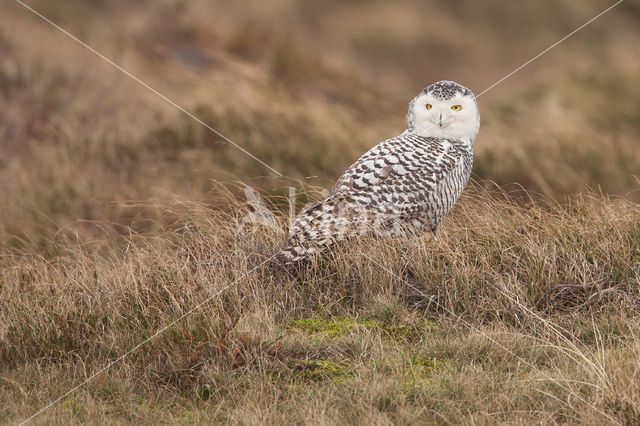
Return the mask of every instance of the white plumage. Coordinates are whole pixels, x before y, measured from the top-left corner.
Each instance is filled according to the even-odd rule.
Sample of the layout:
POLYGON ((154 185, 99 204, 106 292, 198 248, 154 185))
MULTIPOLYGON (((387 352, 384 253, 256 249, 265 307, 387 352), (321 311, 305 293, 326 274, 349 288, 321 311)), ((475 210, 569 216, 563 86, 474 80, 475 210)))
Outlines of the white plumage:
POLYGON ((470 176, 473 158, 473 142, 479 130, 480 120, 477 103, 471 90, 451 81, 440 81, 429 86, 419 93, 409 105, 407 130, 400 135, 376 145, 347 169, 334 186, 328 198, 301 212, 292 224, 286 246, 280 254, 287 261, 298 261, 320 252, 334 243, 350 236, 371 233, 386 233, 397 234, 407 231, 436 231, 439 224, 457 201, 470 176))

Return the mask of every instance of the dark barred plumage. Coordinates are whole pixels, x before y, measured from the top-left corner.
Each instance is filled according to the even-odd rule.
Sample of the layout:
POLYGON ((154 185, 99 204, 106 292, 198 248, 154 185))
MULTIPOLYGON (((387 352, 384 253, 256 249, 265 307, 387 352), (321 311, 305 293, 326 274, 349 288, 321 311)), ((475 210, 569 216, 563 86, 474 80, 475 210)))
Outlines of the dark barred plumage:
MULTIPOLYGON (((456 202, 469 179, 473 163, 472 139, 461 139, 420 135, 409 128, 405 133, 376 145, 347 169, 334 186, 328 198, 301 212, 292 224, 286 247, 281 251, 281 257, 287 261, 298 261, 320 252, 329 246, 350 236, 377 233, 398 235, 408 231, 436 231, 440 223, 456 202)), ((453 97, 451 82, 434 87, 430 86, 437 96, 453 97)), ((473 95, 468 89, 453 83, 459 87, 459 93, 463 96, 473 95)), ((424 90, 416 99, 425 94, 424 90)))
POLYGON ((445 80, 433 84, 424 89, 422 93, 424 94, 431 93, 436 98, 441 100, 445 100, 450 99, 454 96, 459 93, 465 96, 472 95, 471 91, 454 82, 445 80))

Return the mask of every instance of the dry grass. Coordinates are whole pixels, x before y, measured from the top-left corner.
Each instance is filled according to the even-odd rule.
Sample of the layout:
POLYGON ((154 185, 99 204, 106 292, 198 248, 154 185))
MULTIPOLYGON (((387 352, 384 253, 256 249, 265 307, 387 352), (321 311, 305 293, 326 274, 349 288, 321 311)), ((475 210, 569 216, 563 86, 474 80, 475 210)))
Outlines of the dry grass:
POLYGON ((523 206, 504 196, 477 189, 466 196, 435 241, 429 237, 382 241, 357 241, 323 262, 291 276, 269 265, 247 275, 248 270, 282 244, 283 235, 260 228, 237 235, 238 214, 246 210, 242 203, 232 204, 227 214, 203 205, 156 206, 174 219, 160 231, 124 237, 119 249, 111 242, 55 241, 61 252, 47 260, 28 247, 3 253, 2 299, 2 399, 11 402, 3 408, 5 418, 16 420, 46 404, 201 302, 213 298, 174 327, 136 351, 43 415, 48 422, 105 418, 114 421, 224 421, 250 423, 287 421, 346 422, 476 421, 601 423, 609 418, 631 423, 639 421, 637 312, 640 295, 640 208, 633 203, 595 198, 573 200, 570 206, 534 203, 523 206), (216 292, 234 282, 222 295, 216 292))
POLYGON ((48 15, 289 177, 284 179, 266 177, 266 170, 33 17, 10 2, 0 18, 0 293, 0 416, 9 423, 22 421, 203 302, 199 308, 37 417, 35 423, 344 423, 348 424, 471 423, 640 423, 639 319, 640 287, 640 210, 637 193, 639 116, 637 7, 629 3, 479 100, 484 124, 476 144, 476 178, 437 235, 390 240, 360 240, 338 247, 326 260, 290 273, 270 263, 249 272, 282 246, 286 234, 271 227, 239 225, 251 209, 242 195, 245 182, 261 189, 280 229, 286 229, 288 185, 303 189, 299 204, 315 197, 350 163, 369 146, 402 130, 405 104, 425 83, 442 78, 457 79, 478 91, 607 6, 594 0, 580 6, 528 2, 517 7, 466 1, 459 8, 409 1, 393 7, 379 2, 324 2, 321 9, 308 2, 273 1, 268 8, 254 2, 135 2, 112 0, 71 7, 60 1, 32 2, 48 15))

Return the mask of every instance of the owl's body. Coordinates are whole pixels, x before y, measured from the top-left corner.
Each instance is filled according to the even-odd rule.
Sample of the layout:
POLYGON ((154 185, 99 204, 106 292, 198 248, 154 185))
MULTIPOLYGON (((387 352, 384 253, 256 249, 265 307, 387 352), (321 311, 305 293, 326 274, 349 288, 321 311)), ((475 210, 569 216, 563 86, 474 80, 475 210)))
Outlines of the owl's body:
POLYGON ((479 128, 479 116, 475 99, 470 91, 454 82, 444 81, 429 86, 411 102, 408 115, 409 125, 405 132, 375 146, 349 167, 336 183, 328 198, 301 212, 292 224, 287 245, 280 254, 286 261, 298 261, 319 253, 336 242, 355 235, 372 234, 399 234, 418 231, 435 231, 440 223, 457 201, 470 176, 473 158, 472 145, 479 128), (448 105, 453 102, 451 108, 455 113, 468 108, 464 115, 444 113, 438 104, 448 105), (424 107, 424 112, 418 112, 419 107, 424 107))

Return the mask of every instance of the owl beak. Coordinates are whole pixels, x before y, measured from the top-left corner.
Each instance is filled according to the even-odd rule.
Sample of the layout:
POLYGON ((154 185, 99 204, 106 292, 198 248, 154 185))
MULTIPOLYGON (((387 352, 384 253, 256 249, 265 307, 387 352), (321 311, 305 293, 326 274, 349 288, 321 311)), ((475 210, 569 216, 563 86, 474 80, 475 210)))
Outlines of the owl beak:
POLYGON ((440 113, 439 116, 439 121, 438 123, 439 127, 442 127, 442 113, 440 113))

